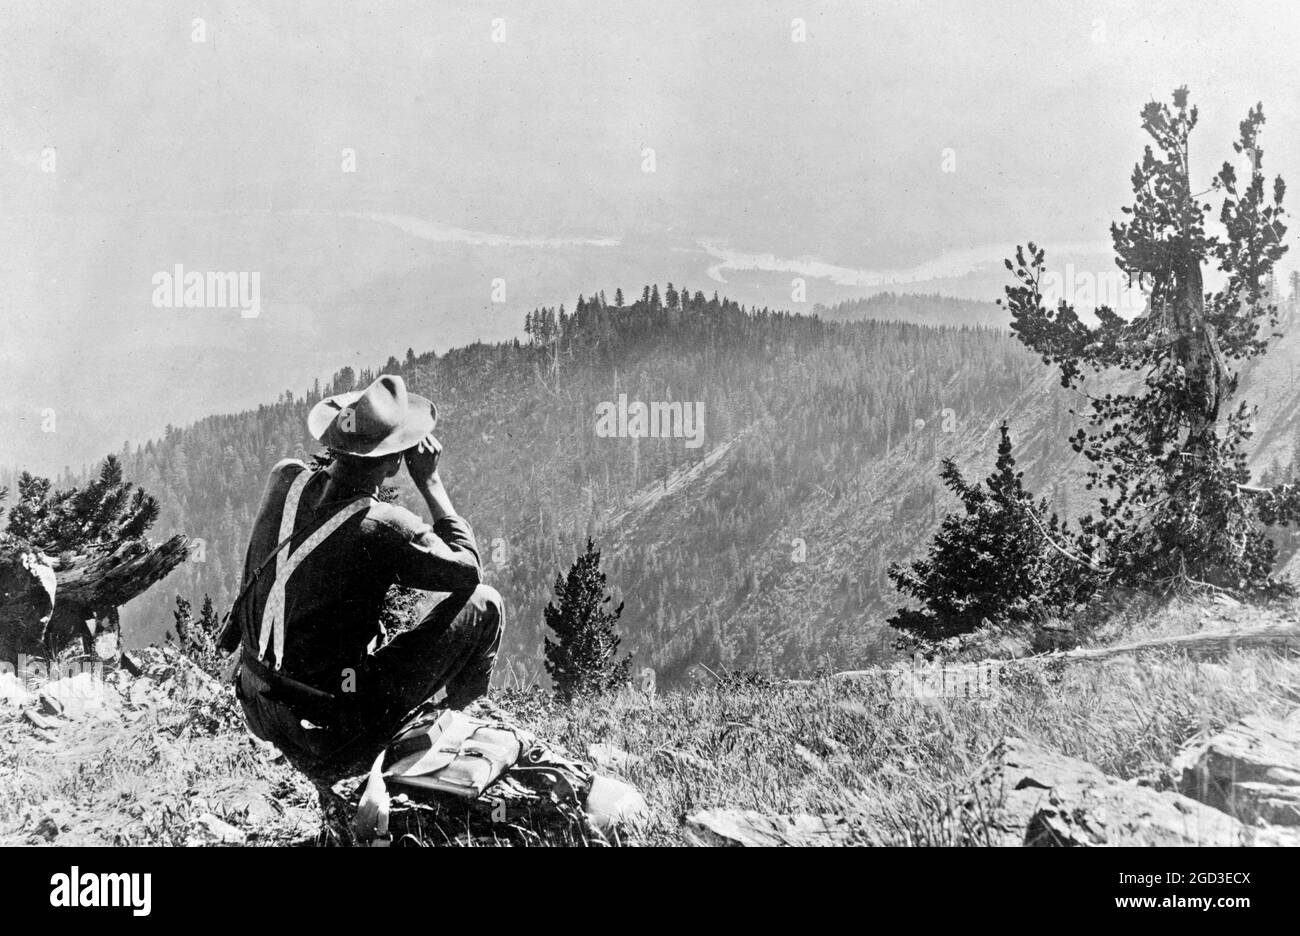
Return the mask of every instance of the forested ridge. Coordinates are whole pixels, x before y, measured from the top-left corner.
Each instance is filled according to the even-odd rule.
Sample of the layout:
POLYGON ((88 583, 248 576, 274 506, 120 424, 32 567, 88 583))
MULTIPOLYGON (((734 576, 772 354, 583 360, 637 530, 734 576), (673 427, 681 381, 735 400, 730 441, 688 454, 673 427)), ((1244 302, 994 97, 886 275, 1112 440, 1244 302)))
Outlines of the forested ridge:
MULTIPOLYGON (((444 475, 458 507, 476 529, 488 581, 505 595, 509 620, 500 679, 541 679, 542 612, 557 571, 567 568, 590 535, 601 548, 615 595, 626 604, 619 627, 638 667, 653 666, 662 685, 686 679, 696 664, 797 675, 828 667, 856 667, 890 652, 882 620, 900 604, 885 569, 917 551, 951 504, 938 479, 938 460, 948 455, 985 473, 1001 419, 1011 416, 1018 458, 1031 484, 1068 512, 1077 491, 1064 473, 1074 456, 1060 442, 1070 426, 1069 400, 1036 360, 1005 330, 982 327, 936 327, 885 321, 831 322, 678 291, 669 285, 663 294, 649 285, 634 302, 580 297, 574 309, 541 308, 527 315, 525 340, 390 358, 381 368, 338 371, 328 383, 243 413, 213 416, 121 453, 126 476, 156 496, 162 507, 156 534, 180 531, 202 540, 192 560, 127 610, 127 641, 158 640, 176 594, 226 607, 237 592, 246 540, 269 468, 285 455, 306 459, 318 449, 305 430, 306 411, 323 396, 365 385, 380 373, 401 373, 411 389, 438 401, 444 475), (699 402, 704 412, 704 445, 690 449, 682 438, 602 438, 594 431, 598 403, 617 402, 621 393, 629 400, 699 402)), ((423 511, 404 477, 401 502, 423 511)))
POLYGON ((996 304, 935 294, 916 294, 885 291, 863 298, 848 300, 829 305, 817 304, 813 312, 821 318, 831 321, 892 320, 917 324, 940 326, 954 322, 961 322, 972 325, 1007 327, 1011 321, 1007 312, 996 304))

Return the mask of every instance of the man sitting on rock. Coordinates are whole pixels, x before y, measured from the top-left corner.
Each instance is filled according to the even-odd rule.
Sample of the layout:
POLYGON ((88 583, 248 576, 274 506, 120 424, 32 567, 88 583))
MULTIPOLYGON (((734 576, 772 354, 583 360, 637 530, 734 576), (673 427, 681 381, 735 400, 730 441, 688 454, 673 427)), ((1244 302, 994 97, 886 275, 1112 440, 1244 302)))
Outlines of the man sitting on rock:
POLYGON ((469 524, 456 514, 438 471, 441 446, 432 434, 438 412, 429 400, 408 392, 401 377, 385 375, 363 390, 334 396, 317 403, 308 417, 308 429, 334 456, 327 470, 310 471, 302 462, 288 458, 275 465, 251 535, 240 598, 236 601, 226 642, 242 641, 242 654, 235 685, 252 733, 278 746, 295 766, 317 780, 330 780, 366 769, 413 709, 445 691, 444 705, 460 709, 486 692, 502 635, 501 595, 480 582, 480 561, 469 524), (375 650, 385 594, 394 583, 431 592, 420 606, 420 623, 375 650), (383 481, 394 476, 404 464, 429 510, 432 526, 401 506, 381 502, 376 496, 383 481))

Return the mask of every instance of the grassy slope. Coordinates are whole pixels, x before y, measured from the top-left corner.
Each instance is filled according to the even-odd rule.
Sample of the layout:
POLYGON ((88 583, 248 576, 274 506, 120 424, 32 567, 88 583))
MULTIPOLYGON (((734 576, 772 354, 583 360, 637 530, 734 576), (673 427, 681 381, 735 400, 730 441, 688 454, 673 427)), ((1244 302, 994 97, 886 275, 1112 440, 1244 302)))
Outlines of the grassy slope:
MULTIPOLYGON (((634 693, 567 711, 555 707, 535 717, 538 728, 578 749, 593 741, 607 741, 645 759, 627 770, 626 777, 646 791, 657 816, 652 838, 664 843, 677 843, 680 817, 697 809, 725 806, 773 813, 802 812, 843 814, 861 821, 873 840, 895 844, 952 844, 956 833, 941 820, 946 806, 969 791, 973 773, 998 739, 1010 733, 1041 742, 1051 749, 1090 761, 1109 774, 1157 783, 1180 746, 1199 731, 1214 730, 1255 711, 1282 715, 1300 703, 1300 662, 1262 653, 1238 653, 1222 663, 1197 663, 1162 652, 1140 658, 1077 666, 1056 677, 1042 665, 1025 665, 1024 676, 986 700, 928 700, 891 696, 884 682, 846 684, 827 681, 765 689, 703 689, 659 699, 653 706, 634 693)), ((1290 612, 1186 607, 1169 609, 1139 623, 1128 637, 1250 626, 1285 617, 1290 612)))
MULTIPOLYGON (((755 686, 703 686, 654 698, 634 691, 565 708, 538 693, 508 692, 498 700, 540 733, 579 753, 598 741, 615 745, 638 759, 621 773, 644 791, 655 815, 646 838, 660 844, 679 844, 682 816, 713 807, 848 815, 864 828, 863 840, 897 844, 949 844, 957 835, 943 817, 946 805, 965 794, 984 754, 1005 734, 1019 735, 1092 762, 1108 773, 1160 785, 1165 767, 1188 738, 1258 711, 1281 715, 1300 704, 1300 662, 1252 650, 1218 663, 1198 663, 1164 652, 1072 667, 1060 674, 1041 664, 1024 664, 1023 675, 985 700, 927 700, 891 695, 884 680, 755 686)), ((65 725, 46 742, 8 708, 0 707, 0 843, 182 844, 193 838, 197 816, 210 812, 249 833, 250 844, 311 843, 316 819, 313 788, 244 732, 228 694, 212 704, 177 698, 119 721, 65 725)), ((1183 604, 1112 626, 1127 638, 1250 626, 1295 617, 1296 606, 1258 609, 1183 604)))

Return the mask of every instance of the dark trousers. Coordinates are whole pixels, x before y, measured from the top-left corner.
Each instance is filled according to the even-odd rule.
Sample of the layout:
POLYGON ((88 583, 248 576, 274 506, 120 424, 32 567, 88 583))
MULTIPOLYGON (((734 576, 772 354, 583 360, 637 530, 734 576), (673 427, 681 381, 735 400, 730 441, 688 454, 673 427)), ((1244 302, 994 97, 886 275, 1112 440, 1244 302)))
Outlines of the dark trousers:
POLYGON ((445 706, 460 709, 486 693, 500 645, 503 627, 502 598, 491 586, 481 585, 470 591, 430 595, 420 609, 424 612, 420 623, 365 658, 357 668, 354 691, 337 693, 332 722, 326 726, 304 723, 305 712, 276 697, 274 686, 244 665, 236 689, 250 728, 256 736, 276 745, 294 766, 317 781, 330 781, 366 770, 415 709, 446 690, 445 706))

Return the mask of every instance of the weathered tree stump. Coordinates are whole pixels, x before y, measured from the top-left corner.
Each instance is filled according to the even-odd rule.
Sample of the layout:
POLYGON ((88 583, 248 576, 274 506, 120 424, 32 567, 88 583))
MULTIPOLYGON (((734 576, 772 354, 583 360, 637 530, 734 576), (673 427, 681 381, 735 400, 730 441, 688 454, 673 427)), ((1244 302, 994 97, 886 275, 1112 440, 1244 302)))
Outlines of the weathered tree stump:
POLYGON ((110 629, 116 625, 117 609, 164 578, 188 557, 188 539, 179 533, 156 547, 143 540, 132 540, 111 551, 67 554, 56 557, 45 556, 25 541, 11 536, 0 537, 0 659, 14 660, 18 654, 43 655, 56 653, 75 639, 93 639, 84 622, 93 619, 110 629))
POLYGON ((0 660, 12 661, 21 653, 37 653, 43 649, 43 637, 52 615, 57 589, 56 573, 51 558, 42 554, 26 541, 10 535, 0 535, 0 660))

